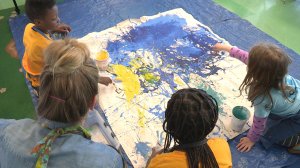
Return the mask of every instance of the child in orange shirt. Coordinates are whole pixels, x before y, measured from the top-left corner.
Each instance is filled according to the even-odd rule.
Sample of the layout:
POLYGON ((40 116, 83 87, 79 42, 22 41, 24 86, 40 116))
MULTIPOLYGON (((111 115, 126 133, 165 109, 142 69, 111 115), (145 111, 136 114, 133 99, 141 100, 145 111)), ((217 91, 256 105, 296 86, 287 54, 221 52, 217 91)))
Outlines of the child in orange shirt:
POLYGON ((167 168, 171 167, 184 168, 200 168, 198 167, 228 168, 232 167, 231 152, 228 144, 225 139, 217 138, 211 138, 207 139, 207 136, 214 128, 218 119, 218 105, 214 98, 209 95, 204 91, 199 89, 187 88, 189 89, 182 89, 173 94, 167 105, 167 108, 165 112, 165 119, 163 123, 163 128, 166 134, 165 142, 163 150, 158 151, 153 147, 152 155, 149 160, 148 168, 167 168))
POLYGON ((71 31, 71 28, 67 25, 61 24, 58 15, 58 9, 56 5, 56 0, 26 0, 25 4, 25 8, 26 14, 32 23, 27 24, 24 33, 23 41, 25 48, 24 57, 23 55, 22 64, 26 72, 26 77, 30 82, 32 86, 37 92, 40 84, 39 77, 42 71, 44 64, 44 55, 43 53, 45 48, 51 43, 52 39, 52 33, 56 32, 61 33, 67 33, 71 31))

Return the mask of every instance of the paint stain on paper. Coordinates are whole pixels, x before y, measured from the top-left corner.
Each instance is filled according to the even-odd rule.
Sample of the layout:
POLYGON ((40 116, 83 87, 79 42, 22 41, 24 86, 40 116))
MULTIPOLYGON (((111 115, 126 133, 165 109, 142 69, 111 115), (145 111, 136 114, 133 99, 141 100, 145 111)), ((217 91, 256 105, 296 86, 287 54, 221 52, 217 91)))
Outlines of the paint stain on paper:
POLYGON ((128 68, 126 66, 120 65, 112 65, 113 70, 119 80, 123 82, 122 83, 125 93, 126 97, 126 99, 129 103, 134 97, 140 93, 141 87, 140 89, 140 84, 138 76, 128 68))

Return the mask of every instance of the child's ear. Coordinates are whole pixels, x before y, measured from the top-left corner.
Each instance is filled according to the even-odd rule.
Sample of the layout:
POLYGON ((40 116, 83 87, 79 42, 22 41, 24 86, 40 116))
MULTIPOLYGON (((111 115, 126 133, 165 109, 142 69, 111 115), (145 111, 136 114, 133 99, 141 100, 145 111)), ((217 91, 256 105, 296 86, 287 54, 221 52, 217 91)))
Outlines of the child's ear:
POLYGON ((92 110, 93 110, 96 104, 97 99, 97 95, 96 94, 93 98, 89 108, 92 110))

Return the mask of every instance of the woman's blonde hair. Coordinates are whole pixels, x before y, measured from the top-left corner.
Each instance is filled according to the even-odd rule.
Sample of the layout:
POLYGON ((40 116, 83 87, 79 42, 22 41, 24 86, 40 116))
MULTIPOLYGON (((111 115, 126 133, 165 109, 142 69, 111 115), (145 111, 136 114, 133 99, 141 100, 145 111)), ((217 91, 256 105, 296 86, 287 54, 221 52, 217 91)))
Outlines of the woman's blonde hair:
POLYGON ((40 89, 40 94, 38 106, 38 115, 47 119, 60 122, 79 122, 88 112, 89 108, 93 106, 93 102, 95 97, 98 92, 98 79, 99 79, 97 67, 90 57, 90 53, 86 45, 74 39, 67 39, 55 41, 49 45, 44 54, 45 58, 45 65, 40 78, 41 82, 40 89))

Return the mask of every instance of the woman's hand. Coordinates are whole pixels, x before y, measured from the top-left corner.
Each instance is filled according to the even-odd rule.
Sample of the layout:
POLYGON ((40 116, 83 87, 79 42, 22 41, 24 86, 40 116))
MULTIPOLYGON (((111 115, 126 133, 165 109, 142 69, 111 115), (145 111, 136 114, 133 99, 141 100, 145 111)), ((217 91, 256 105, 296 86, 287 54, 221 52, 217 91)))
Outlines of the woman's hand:
POLYGON ((238 151, 243 152, 249 152, 252 148, 254 146, 255 142, 253 142, 247 137, 243 137, 242 139, 241 137, 239 144, 237 146, 238 151))
POLYGON ((213 46, 213 50, 218 51, 225 51, 230 52, 230 51, 233 46, 232 46, 228 44, 218 43, 213 46))

